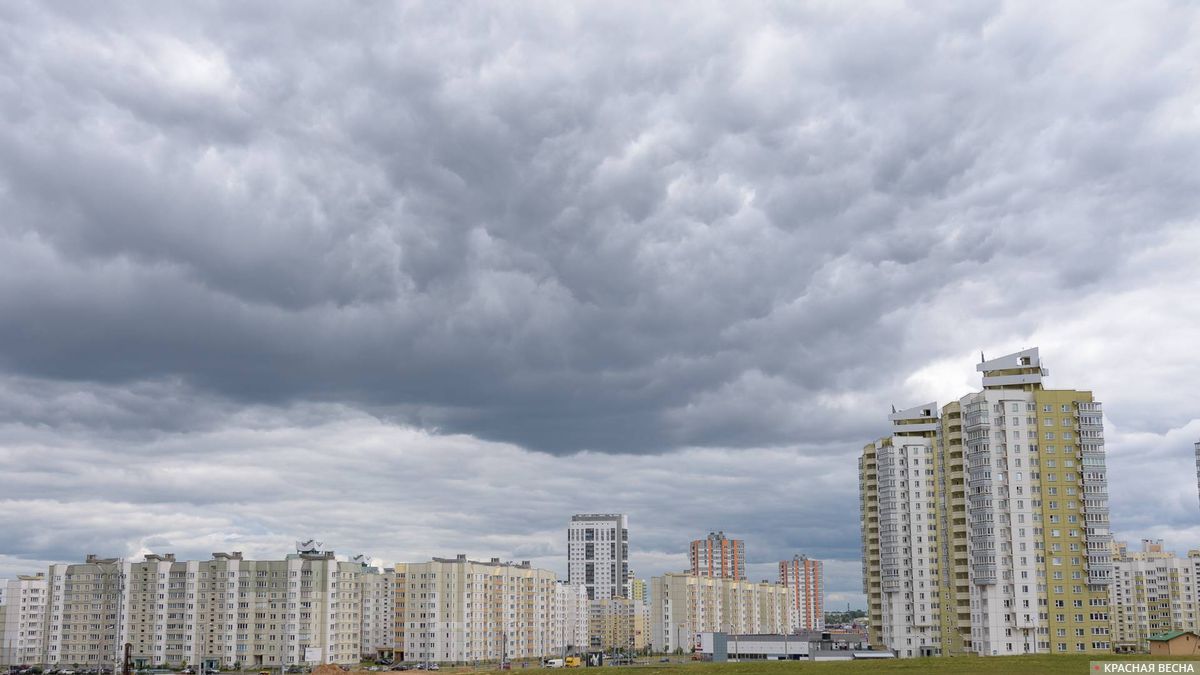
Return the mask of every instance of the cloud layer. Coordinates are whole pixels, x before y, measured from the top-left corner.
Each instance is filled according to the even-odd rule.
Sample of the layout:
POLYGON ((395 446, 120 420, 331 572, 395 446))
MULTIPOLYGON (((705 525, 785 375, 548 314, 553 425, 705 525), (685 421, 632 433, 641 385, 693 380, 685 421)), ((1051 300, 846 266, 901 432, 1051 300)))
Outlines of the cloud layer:
POLYGON ((760 541, 760 565, 797 551, 839 560, 838 597, 857 598, 854 454, 885 428, 887 404, 956 397, 975 387, 974 354, 1041 345, 1055 386, 1095 389, 1109 416, 1114 524, 1123 536, 1175 532, 1177 547, 1197 546, 1196 487, 1190 483, 1190 443, 1200 436, 1192 391, 1197 380, 1200 166, 1200 16, 1186 3, 950 3, 922 8, 885 3, 646 6, 636 4, 370 5, 351 10, 318 4, 166 6, 17 3, 0 8, 0 503, 0 572, 98 549, 170 546, 205 553, 240 542, 269 554, 302 535, 396 559, 462 549, 551 560, 561 552, 560 529, 571 509, 620 509, 633 515, 646 571, 677 568, 686 539, 719 527, 760 541), (1161 456, 1153 471, 1126 458, 1161 456))

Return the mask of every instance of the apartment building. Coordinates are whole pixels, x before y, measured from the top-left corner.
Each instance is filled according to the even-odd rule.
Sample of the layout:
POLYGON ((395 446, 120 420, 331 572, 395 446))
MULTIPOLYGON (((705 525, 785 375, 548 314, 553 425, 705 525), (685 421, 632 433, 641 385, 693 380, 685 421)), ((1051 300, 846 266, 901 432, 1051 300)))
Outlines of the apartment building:
POLYGON ((577 514, 572 516, 567 533, 568 567, 568 583, 586 586, 589 599, 607 599, 617 597, 629 597, 628 576, 629 572, 628 557, 629 543, 627 517, 621 514, 577 514))
POLYGON ((627 576, 627 584, 629 591, 629 598, 647 605, 649 599, 648 594, 648 588, 646 580, 638 578, 632 569, 627 576))
POLYGON ((805 556, 796 555, 791 560, 779 561, 779 583, 788 589, 790 606, 789 611, 789 624, 792 630, 807 630, 820 631, 824 629, 824 583, 822 562, 805 556))
POLYGON ((360 634, 362 638, 361 655, 362 659, 390 659, 394 656, 395 584, 395 571, 371 566, 366 555, 354 556, 351 561, 361 566, 360 579, 361 615, 362 619, 360 634))
POLYGON ((652 646, 655 651, 668 652, 676 650, 691 651, 698 643, 699 635, 704 632, 721 632, 743 634, 782 634, 789 631, 789 589, 779 584, 713 577, 682 573, 668 573, 651 579, 650 629, 652 646))
POLYGON ((940 634, 938 592, 939 564, 936 545, 935 454, 937 447, 938 421, 935 402, 891 413, 892 435, 878 441, 864 449, 864 456, 874 467, 875 490, 872 508, 877 531, 875 550, 863 559, 871 566, 868 578, 878 583, 869 606, 872 643, 896 650, 901 656, 922 656, 940 653, 940 634))
POLYGON ((45 614, 47 595, 47 583, 44 574, 31 575, 20 575, 16 579, 0 580, 0 665, 38 664, 43 662, 44 648, 45 614))
POLYGON ((1044 389, 1042 380, 1048 375, 1035 348, 979 363, 984 388, 938 410, 935 402, 891 413, 891 434, 866 446, 859 461, 864 590, 867 594, 873 644, 893 649, 901 656, 950 654, 1103 653, 1111 650, 1108 619, 1109 585, 1112 580, 1102 408, 1089 391, 1044 389))
POLYGON ((281 561, 245 561, 240 553, 214 553, 211 560, 178 561, 173 554, 149 554, 140 562, 89 555, 85 563, 52 565, 47 580, 46 663, 92 667, 120 663, 122 643, 130 642, 136 666, 202 664, 208 667, 267 667, 300 664, 309 660, 330 663, 353 663, 359 660, 361 645, 361 599, 358 585, 361 565, 336 561, 333 551, 320 551, 309 543, 281 561))
POLYGON ((1161 540, 1143 539, 1141 551, 1130 551, 1124 542, 1113 543, 1114 576, 1110 591, 1110 607, 1113 646, 1120 651, 1148 652, 1150 647, 1149 637, 1178 630, 1200 631, 1200 550, 1189 551, 1187 558, 1179 558, 1173 552, 1164 552, 1161 540))
POLYGON ((582 651, 590 645, 590 602, 587 597, 587 591, 584 586, 569 584, 565 581, 561 580, 556 583, 555 592, 555 613, 554 624, 558 632, 557 643, 565 650, 575 652, 582 651))
POLYGON ((708 533, 706 538, 692 541, 690 545, 690 553, 691 573, 695 575, 736 579, 746 579, 744 541, 739 539, 731 539, 725 536, 723 532, 708 533))
POLYGON ((589 601, 589 648, 594 651, 601 650, 609 653, 616 652, 632 652, 638 648, 637 630, 638 616, 642 613, 643 605, 626 598, 611 598, 589 601))
POLYGON ((512 658, 539 658, 561 652, 562 630, 556 622, 558 596, 556 575, 548 570, 532 568, 527 560, 519 564, 503 563, 497 557, 488 562, 470 561, 463 554, 453 558, 436 558, 426 563, 400 563, 395 566, 396 651, 403 660, 470 663, 478 661, 500 661, 512 658))

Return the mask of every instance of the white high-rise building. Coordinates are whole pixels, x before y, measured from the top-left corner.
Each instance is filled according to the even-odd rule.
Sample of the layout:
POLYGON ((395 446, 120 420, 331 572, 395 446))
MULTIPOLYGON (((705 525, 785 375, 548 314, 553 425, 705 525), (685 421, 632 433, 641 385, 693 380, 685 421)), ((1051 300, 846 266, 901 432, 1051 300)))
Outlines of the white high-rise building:
POLYGON ((904 656, 939 654, 939 619, 938 604, 934 598, 938 583, 937 541, 933 531, 936 524, 934 457, 939 420, 935 402, 891 413, 892 436, 877 443, 879 542, 883 619, 880 628, 882 642, 904 656))
POLYGON ((872 644, 895 650, 899 656, 974 654, 1001 655, 1032 653, 1108 653, 1111 649, 1108 618, 1108 588, 1112 578, 1102 407, 1087 390, 1046 390, 1041 383, 1048 374, 1035 347, 977 364, 984 388, 938 409, 933 403, 891 413, 891 435, 865 446, 860 462, 860 505, 862 513, 864 590, 867 594, 872 644))
POLYGON ((587 589, 589 599, 609 599, 617 597, 629 598, 628 571, 628 518, 622 514, 578 514, 571 517, 567 533, 568 565, 568 583, 582 585, 587 589))
POLYGON ((560 581, 556 584, 555 605, 555 624, 559 633, 558 643, 563 648, 578 651, 586 650, 589 644, 589 601, 586 588, 581 585, 575 585, 560 581))
POLYGON ((0 665, 41 664, 44 657, 45 612, 47 599, 47 583, 44 574, 32 575, 22 575, 10 580, 0 580, 0 657, 0 665))

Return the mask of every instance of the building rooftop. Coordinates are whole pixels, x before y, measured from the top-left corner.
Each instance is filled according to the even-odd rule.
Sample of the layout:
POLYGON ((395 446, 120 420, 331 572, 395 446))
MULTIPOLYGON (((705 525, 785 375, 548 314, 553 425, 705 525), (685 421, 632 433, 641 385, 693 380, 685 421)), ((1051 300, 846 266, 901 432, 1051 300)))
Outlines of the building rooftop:
POLYGON ((1169 641, 1186 634, 1198 635, 1192 631, 1186 630, 1176 630, 1165 633, 1149 636, 1148 641, 1169 641))

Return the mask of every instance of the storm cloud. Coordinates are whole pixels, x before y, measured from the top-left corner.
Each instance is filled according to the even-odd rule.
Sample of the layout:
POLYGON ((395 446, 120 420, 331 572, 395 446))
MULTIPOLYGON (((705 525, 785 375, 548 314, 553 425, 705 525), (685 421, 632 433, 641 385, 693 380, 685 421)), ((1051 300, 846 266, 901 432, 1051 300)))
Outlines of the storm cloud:
POLYGON ((0 7, 0 503, 0 572, 101 551, 250 549, 271 556, 301 535, 399 560, 460 550, 532 558, 561 569, 563 523, 574 509, 630 511, 639 572, 683 567, 686 539, 720 528, 746 537, 756 571, 796 551, 830 559, 835 600, 857 601, 856 452, 885 429, 888 405, 957 397, 977 387, 976 356, 1039 345, 1056 387, 1093 389, 1107 411, 1114 525, 1121 536, 1164 536, 1182 550, 1200 538, 1189 452, 1200 431, 1194 396, 1200 335, 1200 77, 1200 12, 1185 3, 748 4, 540 3, 373 3, 349 8, 318 3, 16 3, 0 7), (1133 470, 1150 453, 1162 469, 1133 470))

